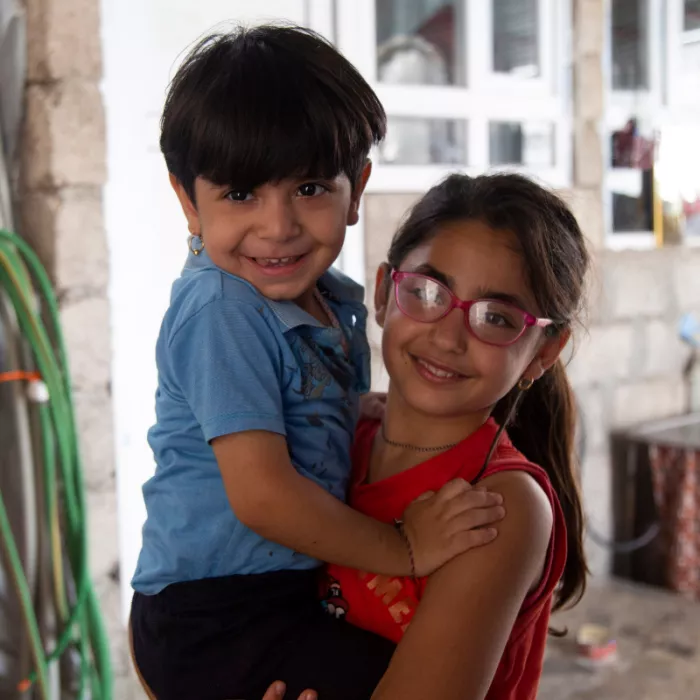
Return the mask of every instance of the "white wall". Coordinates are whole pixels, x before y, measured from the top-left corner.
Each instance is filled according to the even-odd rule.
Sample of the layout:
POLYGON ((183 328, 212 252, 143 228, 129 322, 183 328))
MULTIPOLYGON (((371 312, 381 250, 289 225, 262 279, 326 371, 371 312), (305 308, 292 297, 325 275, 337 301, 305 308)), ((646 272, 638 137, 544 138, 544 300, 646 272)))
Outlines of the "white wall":
POLYGON ((233 21, 256 22, 278 18, 309 24, 328 34, 332 26, 332 0, 198 0, 102 0, 102 25, 104 56, 104 94, 108 141, 108 181, 105 191, 105 218, 110 249, 113 334, 113 381, 123 600, 125 617, 131 597, 129 582, 136 564, 145 514, 140 488, 155 468, 145 434, 154 420, 154 394, 156 386, 155 343, 173 279, 178 275, 186 256, 187 230, 167 180, 167 172, 158 148, 158 123, 167 85, 184 50, 214 25, 233 21))

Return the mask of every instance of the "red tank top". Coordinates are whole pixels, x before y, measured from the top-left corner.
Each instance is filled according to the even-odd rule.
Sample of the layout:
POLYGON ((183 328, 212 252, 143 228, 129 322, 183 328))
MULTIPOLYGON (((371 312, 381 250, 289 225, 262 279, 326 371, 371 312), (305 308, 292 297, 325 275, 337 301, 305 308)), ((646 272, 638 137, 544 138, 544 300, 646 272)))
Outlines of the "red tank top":
MULTIPOLYGON (((487 696, 487 700, 535 700, 543 662, 553 593, 563 573, 566 557, 566 529, 560 505, 545 471, 530 462, 516 450, 504 432, 483 477, 507 470, 525 471, 535 479, 550 500, 554 516, 553 527, 542 578, 538 586, 523 602, 487 696)), ((353 470, 349 499, 353 508, 383 522, 399 518, 410 503, 427 490, 436 491, 455 477, 473 481, 482 466, 498 428, 491 419, 477 431, 453 448, 410 469, 372 484, 364 483, 378 422, 364 420, 359 423, 353 450, 353 470)), ((330 564, 327 571, 323 604, 327 611, 337 617, 345 617, 350 623, 398 642, 410 623, 427 582, 427 578, 418 579, 417 585, 409 578, 380 576, 330 564)))

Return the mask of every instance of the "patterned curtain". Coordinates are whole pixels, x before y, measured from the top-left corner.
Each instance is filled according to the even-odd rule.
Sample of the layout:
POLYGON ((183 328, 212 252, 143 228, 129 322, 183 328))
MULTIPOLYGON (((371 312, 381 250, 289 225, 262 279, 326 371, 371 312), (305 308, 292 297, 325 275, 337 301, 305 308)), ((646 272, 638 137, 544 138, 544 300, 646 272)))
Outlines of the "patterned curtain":
POLYGON ((661 533, 667 554, 666 581, 670 588, 691 599, 700 600, 700 451, 656 445, 649 448, 649 454, 652 471, 654 497, 661 524, 661 533))

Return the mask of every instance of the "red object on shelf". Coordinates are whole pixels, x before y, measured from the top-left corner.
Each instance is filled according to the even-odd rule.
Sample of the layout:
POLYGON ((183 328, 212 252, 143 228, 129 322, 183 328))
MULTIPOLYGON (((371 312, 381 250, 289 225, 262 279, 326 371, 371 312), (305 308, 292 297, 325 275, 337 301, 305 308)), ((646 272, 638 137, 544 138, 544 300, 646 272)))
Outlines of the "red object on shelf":
POLYGON ((656 146, 657 139, 643 137, 639 133, 636 120, 630 119, 622 130, 612 133, 612 164, 614 168, 630 168, 642 170, 648 170, 652 168, 655 160, 656 146))

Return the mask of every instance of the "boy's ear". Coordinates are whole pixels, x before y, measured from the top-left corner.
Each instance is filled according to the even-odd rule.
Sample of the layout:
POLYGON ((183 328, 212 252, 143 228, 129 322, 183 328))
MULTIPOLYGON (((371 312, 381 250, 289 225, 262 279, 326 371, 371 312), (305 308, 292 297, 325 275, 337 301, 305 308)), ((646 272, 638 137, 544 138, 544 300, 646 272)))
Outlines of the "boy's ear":
POLYGON ((372 164, 370 159, 367 159, 360 176, 354 186, 347 218, 347 225, 351 226, 356 224, 359 220, 359 208, 361 199, 372 171, 372 164))
POLYGON ((378 268, 376 275, 374 297, 375 315, 375 319, 380 328, 383 328, 390 298, 391 286, 391 269, 388 263, 382 263, 378 268))
POLYGON ((569 340, 571 336, 571 330, 567 328, 561 330, 553 336, 547 338, 540 348, 530 364, 523 374, 523 376, 535 380, 539 379, 555 364, 569 340))
POLYGON ((201 236, 201 227, 197 210, 189 195, 179 180, 170 172, 169 177, 170 183, 179 201, 188 223, 188 229, 193 236, 201 236))

